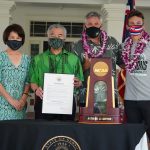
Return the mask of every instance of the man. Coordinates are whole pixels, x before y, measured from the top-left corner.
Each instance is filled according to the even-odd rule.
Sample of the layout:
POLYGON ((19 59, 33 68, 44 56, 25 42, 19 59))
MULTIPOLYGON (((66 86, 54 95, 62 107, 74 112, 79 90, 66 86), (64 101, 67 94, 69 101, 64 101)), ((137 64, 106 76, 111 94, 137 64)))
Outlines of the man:
POLYGON ((66 39, 66 33, 67 35, 66 29, 62 26, 58 24, 54 24, 49 27, 47 32, 48 38, 49 49, 45 52, 39 55, 35 56, 31 65, 30 70, 30 75, 31 87, 33 91, 34 91, 36 96, 35 105, 35 119, 60 120, 74 120, 75 116, 75 100, 74 102, 72 115, 66 115, 46 114, 42 114, 42 107, 43 89, 44 77, 44 73, 48 73, 69 74, 73 74, 75 75, 74 82, 74 87, 77 88, 81 86, 83 79, 83 75, 82 68, 80 62, 80 61, 76 55, 67 51, 63 48, 65 39, 66 39))
MULTIPOLYGON (((115 80, 116 76, 116 64, 122 64, 121 59, 121 49, 118 42, 117 42, 115 38, 107 36, 107 33, 103 30, 102 29, 102 19, 100 15, 96 12, 90 12, 86 15, 85 19, 84 32, 83 30, 82 36, 82 40, 78 41, 75 45, 74 47, 74 51, 79 57, 81 61, 81 63, 83 67, 84 77, 84 81, 83 86, 81 89, 81 94, 80 101, 81 105, 85 106, 86 93, 87 83, 87 79, 90 73, 90 66, 91 58, 98 58, 107 57, 112 58, 112 69, 113 67, 112 73, 115 80)), ((118 105, 118 97, 116 85, 116 81, 114 84, 115 90, 115 95, 116 105, 118 105)))
POLYGON ((150 85, 150 36, 144 29, 144 17, 142 13, 136 10, 133 10, 128 16, 128 23, 127 27, 129 31, 130 35, 131 36, 127 38, 123 44, 122 58, 124 62, 126 71, 126 76, 125 99, 124 103, 125 107, 125 111, 127 118, 127 122, 130 123, 141 123, 143 122, 147 125, 148 129, 147 131, 149 139, 150 137, 150 85))

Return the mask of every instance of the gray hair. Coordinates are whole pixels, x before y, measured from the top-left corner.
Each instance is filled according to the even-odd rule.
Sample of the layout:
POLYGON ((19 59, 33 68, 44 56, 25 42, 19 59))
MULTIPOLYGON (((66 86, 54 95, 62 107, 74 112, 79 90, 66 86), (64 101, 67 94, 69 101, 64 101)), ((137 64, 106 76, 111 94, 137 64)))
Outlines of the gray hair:
POLYGON ((87 19, 91 17, 95 17, 99 18, 102 23, 102 18, 100 14, 98 12, 92 11, 88 13, 87 13, 85 17, 85 19, 87 19))
POLYGON ((67 33, 67 31, 65 27, 59 24, 52 24, 54 25, 50 25, 47 31, 47 35, 49 36, 49 32, 54 28, 59 28, 63 30, 64 31, 64 35, 66 39, 67 33))

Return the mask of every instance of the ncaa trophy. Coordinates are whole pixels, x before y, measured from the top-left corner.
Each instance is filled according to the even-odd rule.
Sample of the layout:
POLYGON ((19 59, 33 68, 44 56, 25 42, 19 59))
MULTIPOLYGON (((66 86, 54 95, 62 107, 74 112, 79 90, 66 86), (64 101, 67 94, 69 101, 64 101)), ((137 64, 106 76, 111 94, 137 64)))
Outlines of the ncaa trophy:
POLYGON ((84 123, 94 123, 115 124, 120 123, 123 121, 121 115, 120 109, 116 107, 115 108, 115 103, 114 84, 114 79, 112 75, 112 63, 111 58, 98 58, 100 59, 95 58, 91 60, 90 75, 88 78, 87 85, 86 105, 85 107, 80 107, 79 120, 79 122, 84 123))

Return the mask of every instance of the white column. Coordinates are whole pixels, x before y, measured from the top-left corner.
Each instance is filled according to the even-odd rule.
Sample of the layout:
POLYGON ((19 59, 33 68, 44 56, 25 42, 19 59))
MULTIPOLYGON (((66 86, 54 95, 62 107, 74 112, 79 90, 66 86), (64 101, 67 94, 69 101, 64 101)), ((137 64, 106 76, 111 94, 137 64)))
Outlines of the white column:
POLYGON ((124 23, 125 10, 126 6, 125 4, 104 4, 101 9, 101 13, 103 20, 103 25, 108 34, 109 35, 115 37, 118 41, 119 42, 123 41, 122 40, 123 29, 124 23))
POLYGON ((3 42, 3 33, 6 27, 9 25, 11 15, 10 17, 10 11, 12 7, 13 7, 15 3, 12 1, 0 1, 0 51, 1 51, 5 50, 6 46, 3 42))

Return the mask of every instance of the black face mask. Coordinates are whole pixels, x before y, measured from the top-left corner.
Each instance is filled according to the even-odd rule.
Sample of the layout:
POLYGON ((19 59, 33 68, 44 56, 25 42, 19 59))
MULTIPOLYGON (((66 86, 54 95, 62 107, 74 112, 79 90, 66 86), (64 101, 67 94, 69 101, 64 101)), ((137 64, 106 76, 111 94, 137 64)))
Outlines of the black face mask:
POLYGON ((86 34, 91 38, 95 38, 99 36, 100 32, 100 28, 94 27, 88 27, 90 28, 86 28, 86 34))
POLYGON ((12 40, 8 40, 6 44, 7 44, 8 48, 9 46, 13 51, 14 49, 14 51, 19 49, 22 45, 22 41, 12 40))

